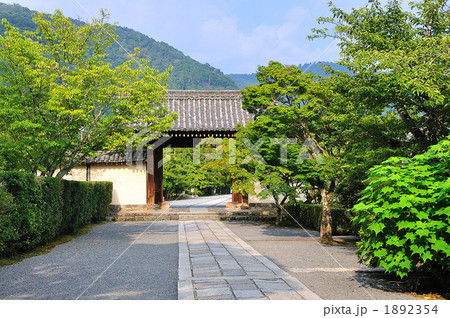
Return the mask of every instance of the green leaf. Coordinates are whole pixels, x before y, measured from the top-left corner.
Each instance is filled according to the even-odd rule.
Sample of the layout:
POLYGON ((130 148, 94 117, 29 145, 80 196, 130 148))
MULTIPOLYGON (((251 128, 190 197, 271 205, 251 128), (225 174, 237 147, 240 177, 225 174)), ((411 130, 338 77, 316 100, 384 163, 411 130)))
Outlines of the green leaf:
POLYGON ((411 261, 407 259, 403 259, 403 261, 401 261, 398 265, 399 268, 404 269, 409 269, 411 265, 411 261))
POLYGON ((432 260, 433 256, 431 252, 429 251, 424 252, 421 256, 421 257, 424 263, 428 260, 432 260))
POLYGON ((415 214, 417 218, 419 218, 421 220, 425 220, 429 219, 429 214, 423 211, 420 211, 415 214))
POLYGON ((371 224, 368 228, 370 230, 374 231, 377 236, 385 227, 386 226, 382 223, 375 223, 371 224))
POLYGON ((392 236, 386 241, 386 245, 390 245, 397 246, 397 247, 401 246, 405 243, 406 239, 400 240, 398 236, 392 236))
POLYGON ((385 193, 389 193, 394 191, 394 188, 389 186, 385 186, 387 187, 383 187, 381 190, 381 192, 385 194, 385 193))
POLYGON ((399 205, 401 208, 410 207, 412 206, 411 202, 404 196, 403 196, 400 198, 399 205))
POLYGON ((397 227, 399 230, 406 229, 415 229, 417 227, 415 222, 412 222, 402 220, 397 223, 397 227))
POLYGON ((401 278, 403 278, 408 275, 408 271, 405 269, 398 269, 396 272, 397 275, 401 278))
POLYGON ((414 244, 410 246, 411 252, 412 250, 412 255, 417 254, 421 255, 420 256, 424 253, 425 249, 423 246, 419 246, 415 244, 414 244))
POLYGON ((408 232, 405 236, 405 238, 411 241, 412 242, 414 242, 416 237, 416 235, 411 232, 408 232))
POLYGON ((374 251, 374 256, 380 258, 382 258, 386 256, 387 255, 387 251, 384 249, 379 249, 374 251))
POLYGON ((435 250, 436 251, 440 251, 444 252, 447 256, 450 256, 450 244, 449 244, 442 239, 440 239, 436 241, 437 242, 431 245, 431 249, 435 250))
POLYGON ((426 236, 428 236, 430 233, 431 232, 427 229, 420 229, 416 231, 416 234, 421 237, 426 236))

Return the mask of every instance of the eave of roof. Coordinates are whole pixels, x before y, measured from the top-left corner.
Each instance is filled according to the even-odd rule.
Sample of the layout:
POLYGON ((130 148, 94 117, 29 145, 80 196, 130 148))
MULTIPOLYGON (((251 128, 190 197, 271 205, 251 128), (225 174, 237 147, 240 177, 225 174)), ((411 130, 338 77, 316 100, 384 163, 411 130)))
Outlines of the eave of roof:
POLYGON ((167 100, 164 104, 169 110, 178 114, 179 116, 169 131, 236 131, 238 124, 245 125, 253 116, 242 108, 242 97, 240 91, 236 90, 224 90, 220 91, 204 90, 193 90, 189 91, 177 90, 169 90, 167 96, 167 100))

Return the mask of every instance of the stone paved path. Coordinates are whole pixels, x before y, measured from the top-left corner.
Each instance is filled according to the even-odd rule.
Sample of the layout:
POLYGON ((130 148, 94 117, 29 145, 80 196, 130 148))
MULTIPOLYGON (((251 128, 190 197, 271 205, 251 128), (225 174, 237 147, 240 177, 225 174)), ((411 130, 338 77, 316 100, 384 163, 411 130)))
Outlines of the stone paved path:
POLYGON ((250 299, 321 299, 296 279, 281 269, 271 261, 259 253, 228 229, 224 223, 216 221, 198 220, 196 221, 179 221, 179 268, 178 299, 191 300, 195 299, 202 300, 212 299, 217 300, 250 299))

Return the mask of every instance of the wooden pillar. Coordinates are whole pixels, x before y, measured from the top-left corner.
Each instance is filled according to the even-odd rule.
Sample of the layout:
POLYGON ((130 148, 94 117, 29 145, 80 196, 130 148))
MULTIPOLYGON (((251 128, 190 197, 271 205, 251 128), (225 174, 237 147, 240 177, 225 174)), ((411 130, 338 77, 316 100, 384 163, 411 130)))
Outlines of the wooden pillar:
POLYGON ((164 202, 163 191, 163 147, 158 147, 154 152, 155 175, 155 204, 160 204, 164 202))
POLYGON ((154 149, 147 148, 147 204, 150 205, 156 204, 160 204, 164 201, 163 194, 163 164, 162 166, 163 158, 163 147, 158 148, 153 150, 154 149))
MULTIPOLYGON (((232 203, 237 204, 248 204, 248 195, 244 190, 244 194, 233 191, 232 194, 232 203)), ((233 179, 232 183, 234 186, 234 184, 236 180, 237 179, 233 179)))
POLYGON ((147 205, 151 205, 155 204, 155 189, 154 170, 154 154, 152 150, 153 149, 147 148, 146 168, 147 174, 147 205))
POLYGON ((90 163, 86 163, 86 181, 91 181, 91 165, 90 163))
POLYGON ((243 204, 247 204, 247 205, 249 204, 248 195, 245 191, 243 195, 241 195, 242 197, 242 202, 243 204))

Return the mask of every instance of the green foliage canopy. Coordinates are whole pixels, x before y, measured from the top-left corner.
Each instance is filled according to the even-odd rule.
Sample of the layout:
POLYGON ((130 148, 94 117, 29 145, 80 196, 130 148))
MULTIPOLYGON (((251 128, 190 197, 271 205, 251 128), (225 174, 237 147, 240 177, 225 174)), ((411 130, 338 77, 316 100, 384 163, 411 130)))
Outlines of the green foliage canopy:
POLYGON ((61 177, 89 156, 94 156, 97 151, 121 151, 129 137, 142 131, 140 140, 154 132, 164 132, 176 117, 160 106, 165 96, 168 72, 159 73, 149 67, 146 60, 137 60, 138 51, 130 60, 114 68, 104 61, 106 48, 114 41, 114 26, 103 23, 107 15, 102 11, 101 18, 77 27, 58 10, 51 16, 38 14, 33 18, 38 30, 21 33, 5 20, 6 36, 0 36, 0 133, 0 156, 6 169, 21 169, 34 173, 40 172, 44 175, 61 177))
POLYGON ((332 37, 339 40, 341 51, 341 64, 353 71, 358 82, 353 91, 358 94, 367 107, 380 114, 393 108, 401 119, 404 127, 411 135, 411 148, 414 153, 423 152, 430 146, 445 138, 450 132, 450 112, 449 101, 450 79, 448 69, 450 58, 450 14, 446 0, 428 0, 411 2, 411 10, 403 10, 401 1, 391 0, 384 7, 378 0, 371 0, 368 5, 359 9, 354 9, 349 13, 335 7, 330 2, 332 17, 318 19, 319 23, 332 24, 333 28, 314 29, 315 37, 332 37))
MULTIPOLYGON (((170 77, 168 80, 169 89, 210 89, 214 90, 225 89, 238 89, 235 83, 218 69, 207 64, 203 64, 185 55, 180 51, 166 43, 157 41, 150 37, 127 27, 117 26, 114 31, 117 36, 117 42, 115 42, 105 49, 106 57, 103 59, 114 67, 118 66, 129 60, 129 53, 134 51, 137 46, 142 54, 139 55, 149 61, 149 66, 161 72, 171 68, 170 77)), ((21 31, 34 31, 36 26, 31 17, 37 12, 28 9, 17 4, 12 5, 0 3, 0 16, 6 18, 11 25, 18 28, 21 31)), ((83 26, 85 23, 79 20, 71 19, 69 20, 79 27, 83 26)), ((0 24, 0 34, 4 34, 5 28, 0 24)))
POLYGON ((331 215, 330 204, 332 200, 336 200, 336 195, 342 188, 355 195, 356 189, 347 190, 351 187, 361 188, 365 171, 375 163, 379 163, 397 151, 395 143, 399 131, 391 131, 391 127, 396 127, 397 118, 391 112, 381 116, 373 112, 367 112, 364 104, 352 94, 352 89, 356 83, 353 77, 343 73, 315 80, 311 75, 305 74, 296 66, 285 66, 276 62, 270 62, 267 67, 260 67, 257 75, 260 85, 247 87, 243 92, 243 104, 245 108, 256 115, 255 121, 242 130, 240 137, 249 138, 253 144, 261 140, 259 151, 266 162, 262 164, 252 163, 253 168, 248 168, 276 201, 280 195, 295 203, 302 192, 310 195, 319 194, 323 208, 321 238, 323 242, 329 242, 331 238, 331 215), (286 141, 287 157, 284 163, 280 157, 281 145, 275 141, 281 138, 286 141))

